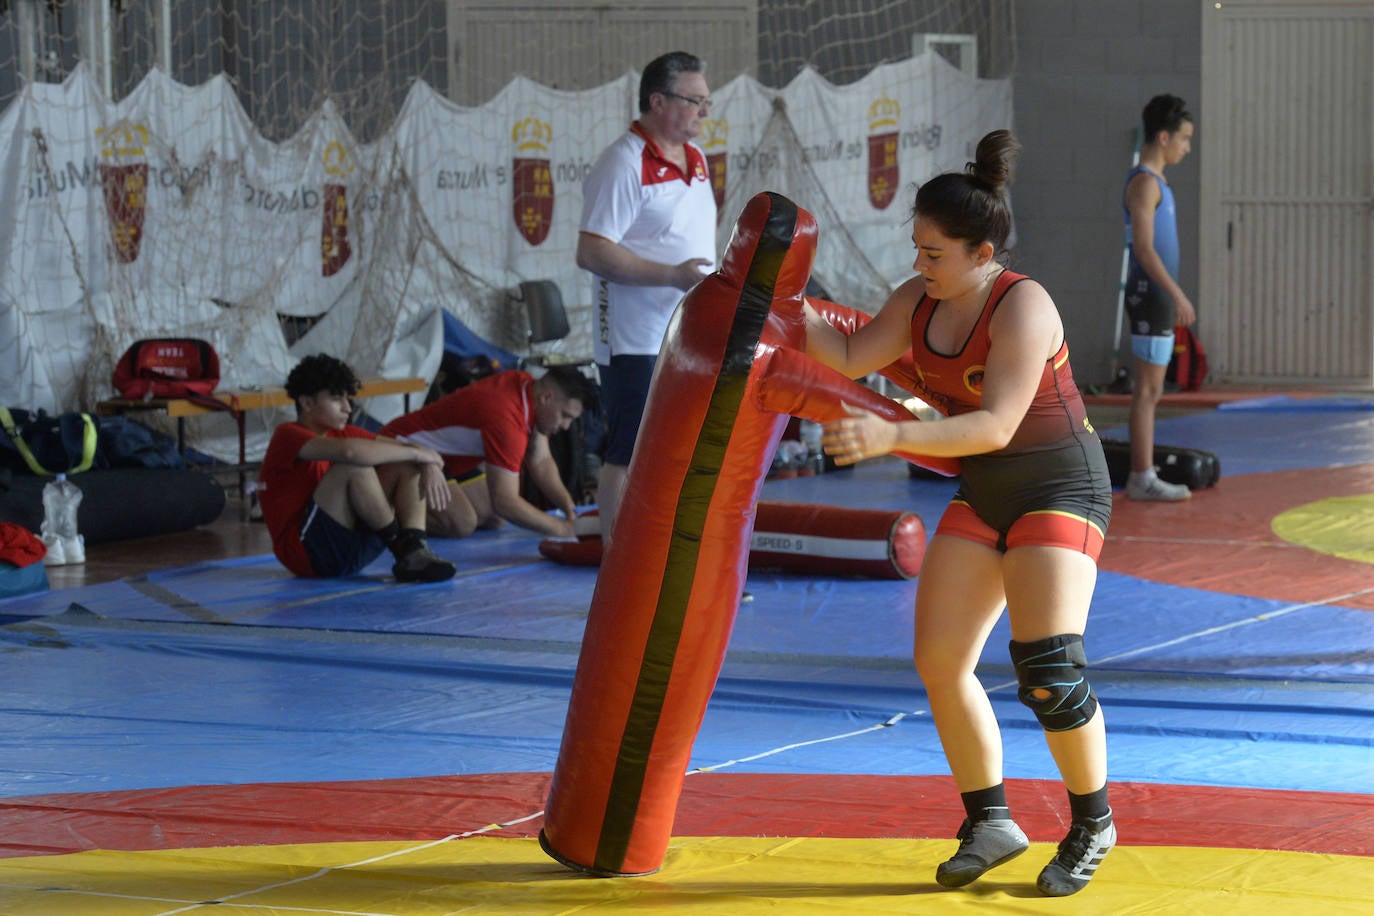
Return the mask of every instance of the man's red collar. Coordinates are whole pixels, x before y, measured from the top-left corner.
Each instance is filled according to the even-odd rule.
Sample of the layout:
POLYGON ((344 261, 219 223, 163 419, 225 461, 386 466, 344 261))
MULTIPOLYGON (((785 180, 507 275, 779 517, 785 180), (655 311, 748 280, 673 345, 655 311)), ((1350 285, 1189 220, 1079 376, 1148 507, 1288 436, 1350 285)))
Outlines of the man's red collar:
POLYGON ((686 175, 678 165, 663 155, 661 150, 639 121, 635 120, 629 129, 646 142, 647 152, 657 161, 674 170, 682 179, 690 184, 693 176, 703 179, 708 175, 704 156, 692 143, 684 143, 687 166, 686 175))

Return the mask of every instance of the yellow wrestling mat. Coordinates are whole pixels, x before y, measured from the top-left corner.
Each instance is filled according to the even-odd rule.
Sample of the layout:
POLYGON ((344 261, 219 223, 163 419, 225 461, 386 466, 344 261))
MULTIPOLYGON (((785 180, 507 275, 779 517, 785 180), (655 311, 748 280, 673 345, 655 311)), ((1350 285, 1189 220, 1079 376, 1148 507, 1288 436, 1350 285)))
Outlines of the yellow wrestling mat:
POLYGON ((1272 520, 1272 529, 1276 535, 1287 541, 1330 556, 1367 563, 1374 563, 1374 494, 1364 494, 1318 500, 1279 514, 1272 520))
POLYGON ((933 883, 934 867, 954 850, 950 840, 692 837, 676 839, 659 874, 638 878, 604 879, 578 876, 547 858, 533 839, 476 837, 424 843, 337 843, 139 852, 100 851, 0 860, 0 912, 7 916, 247 916, 251 914, 355 916, 452 916, 460 913, 529 916, 667 911, 701 914, 887 913, 1232 914, 1374 914, 1374 858, 1240 849, 1117 846, 1087 890, 1069 898, 1042 898, 1033 886, 1039 869, 1054 852, 1051 843, 1033 843, 1029 852, 964 889, 946 890, 933 883))

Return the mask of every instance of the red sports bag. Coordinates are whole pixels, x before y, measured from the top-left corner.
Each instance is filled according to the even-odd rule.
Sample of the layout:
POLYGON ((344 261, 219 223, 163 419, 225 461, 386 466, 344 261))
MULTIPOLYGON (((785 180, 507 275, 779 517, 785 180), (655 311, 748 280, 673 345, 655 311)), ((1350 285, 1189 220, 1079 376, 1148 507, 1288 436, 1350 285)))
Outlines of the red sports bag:
POLYGON ((191 338, 156 338, 137 341, 128 348, 118 361, 113 376, 113 385, 122 397, 136 399, 157 397, 168 398, 190 398, 210 395, 218 385, 220 378, 220 364, 216 351, 207 341, 191 338))
POLYGON ((1195 391, 1200 389, 1209 372, 1206 350, 1191 327, 1179 325, 1175 329, 1174 349, 1171 362, 1166 370, 1166 381, 1176 383, 1181 391, 1195 391))

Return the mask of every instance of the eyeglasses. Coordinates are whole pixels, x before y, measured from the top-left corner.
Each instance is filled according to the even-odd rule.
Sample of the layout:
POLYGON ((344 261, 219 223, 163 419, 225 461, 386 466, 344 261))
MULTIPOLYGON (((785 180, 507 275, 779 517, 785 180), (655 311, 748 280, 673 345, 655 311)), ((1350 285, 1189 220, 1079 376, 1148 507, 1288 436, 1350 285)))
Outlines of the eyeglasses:
POLYGON ((714 102, 708 97, 695 97, 682 95, 669 91, 665 91, 660 93, 666 97, 681 100, 686 102, 700 110, 710 111, 714 102))

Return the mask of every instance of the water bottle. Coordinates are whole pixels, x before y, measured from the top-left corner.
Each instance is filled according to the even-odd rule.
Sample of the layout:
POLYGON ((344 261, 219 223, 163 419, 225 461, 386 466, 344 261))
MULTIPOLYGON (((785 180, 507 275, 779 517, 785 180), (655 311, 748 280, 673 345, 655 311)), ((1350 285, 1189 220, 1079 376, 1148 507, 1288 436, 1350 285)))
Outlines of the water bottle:
POLYGON ((77 514, 83 493, 63 474, 59 474, 45 485, 42 494, 44 513, 40 536, 47 550, 43 563, 48 566, 85 563, 84 538, 77 530, 77 514))
POLYGON ((821 440, 824 428, 819 423, 802 419, 799 424, 800 439, 807 449, 807 464, 815 474, 824 471, 824 455, 821 440))

